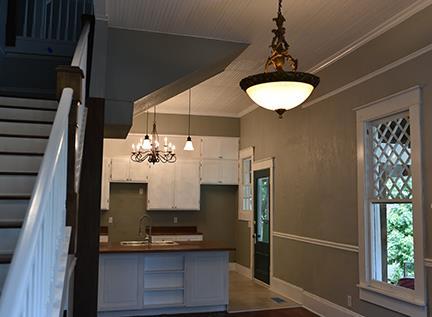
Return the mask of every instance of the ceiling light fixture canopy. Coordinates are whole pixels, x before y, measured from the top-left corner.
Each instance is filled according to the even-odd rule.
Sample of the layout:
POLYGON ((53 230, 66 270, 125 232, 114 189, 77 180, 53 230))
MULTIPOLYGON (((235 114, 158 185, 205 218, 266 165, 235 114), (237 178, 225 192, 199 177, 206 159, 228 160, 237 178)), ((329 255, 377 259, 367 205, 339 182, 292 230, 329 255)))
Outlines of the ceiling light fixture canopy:
POLYGON ((278 16, 272 20, 275 21, 277 28, 272 30, 274 34, 271 45, 271 54, 266 61, 264 73, 253 75, 245 78, 240 81, 240 86, 256 104, 266 109, 272 110, 277 112, 281 119, 284 112, 297 106, 304 102, 310 95, 314 89, 319 84, 320 78, 312 74, 301 72, 297 72, 298 60, 292 57, 288 52, 289 45, 284 37, 286 29, 282 26, 286 20, 282 14, 282 0, 279 0, 278 16), (285 71, 284 66, 287 61, 290 71, 285 71), (268 72, 269 67, 273 67, 276 71, 272 72, 268 72))

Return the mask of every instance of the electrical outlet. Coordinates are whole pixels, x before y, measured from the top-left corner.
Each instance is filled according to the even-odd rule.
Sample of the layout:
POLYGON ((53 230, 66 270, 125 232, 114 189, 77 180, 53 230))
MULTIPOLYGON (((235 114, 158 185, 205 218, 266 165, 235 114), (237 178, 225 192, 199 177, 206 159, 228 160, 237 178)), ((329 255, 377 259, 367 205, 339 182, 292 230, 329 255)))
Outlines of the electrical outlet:
POLYGON ((347 297, 347 305, 348 307, 352 307, 352 298, 349 294, 347 297))
POLYGON ((108 223, 111 224, 113 224, 113 218, 111 215, 108 219, 108 223))
POLYGON ((173 223, 176 224, 178 223, 178 217, 173 217, 173 223))
POLYGON ((139 188, 139 194, 142 195, 143 195, 144 190, 142 189, 144 188, 139 188))

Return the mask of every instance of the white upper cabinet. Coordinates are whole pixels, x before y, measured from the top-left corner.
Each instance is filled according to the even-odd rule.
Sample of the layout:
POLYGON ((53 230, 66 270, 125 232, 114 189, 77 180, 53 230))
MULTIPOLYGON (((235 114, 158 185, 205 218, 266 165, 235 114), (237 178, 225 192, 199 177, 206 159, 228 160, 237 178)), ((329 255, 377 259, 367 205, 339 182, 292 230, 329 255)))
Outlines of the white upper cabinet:
POLYGON ((116 157, 111 159, 111 181, 116 182, 136 182, 147 183, 150 170, 149 164, 145 162, 141 163, 132 162, 129 157, 116 157))
POLYGON ((201 153, 202 151, 202 159, 225 159, 236 160, 238 159, 239 143, 239 139, 232 137, 203 137, 202 140, 201 153))
POLYGON ((110 182, 111 160, 107 158, 104 158, 103 161, 102 171, 101 192, 101 210, 109 210, 110 182))
POLYGON ((203 160, 201 168, 201 184, 208 184, 231 185, 238 185, 238 160, 230 160, 220 159, 218 160, 203 160))
POLYGON ((200 194, 199 171, 199 160, 185 160, 179 161, 173 164, 157 164, 151 167, 151 171, 148 188, 148 210, 200 210, 200 194))

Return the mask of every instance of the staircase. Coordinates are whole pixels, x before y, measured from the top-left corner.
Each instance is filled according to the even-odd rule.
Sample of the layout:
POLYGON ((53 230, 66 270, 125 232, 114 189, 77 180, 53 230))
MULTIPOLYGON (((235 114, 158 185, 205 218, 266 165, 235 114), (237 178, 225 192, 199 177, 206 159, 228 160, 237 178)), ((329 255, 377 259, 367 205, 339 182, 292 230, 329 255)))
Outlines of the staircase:
POLYGON ((13 255, 36 179, 45 150, 58 105, 57 101, 32 99, 10 98, 0 97, 0 295, 13 255))

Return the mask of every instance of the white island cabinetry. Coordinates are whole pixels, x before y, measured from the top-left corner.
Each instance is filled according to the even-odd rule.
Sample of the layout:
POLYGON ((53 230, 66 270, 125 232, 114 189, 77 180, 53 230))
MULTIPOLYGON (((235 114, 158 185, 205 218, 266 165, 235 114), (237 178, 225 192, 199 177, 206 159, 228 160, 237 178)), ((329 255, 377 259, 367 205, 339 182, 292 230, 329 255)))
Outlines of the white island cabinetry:
POLYGON ((155 315, 162 313, 178 313, 220 311, 226 310, 228 303, 228 251, 196 251, 192 252, 140 253, 108 253, 100 255, 99 274, 98 316, 110 316, 155 315))

